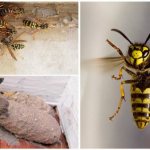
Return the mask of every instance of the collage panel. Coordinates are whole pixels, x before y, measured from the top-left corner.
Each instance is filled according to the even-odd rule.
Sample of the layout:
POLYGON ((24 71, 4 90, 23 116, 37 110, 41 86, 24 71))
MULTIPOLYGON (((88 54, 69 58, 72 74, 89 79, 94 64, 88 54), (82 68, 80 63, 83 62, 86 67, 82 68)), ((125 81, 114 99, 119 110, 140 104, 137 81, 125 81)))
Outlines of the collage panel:
POLYGON ((78 32, 78 2, 52 1, 27 1, 29 0, 23 1, 13 0, 15 1, 1 1, 0 4, 0 80, 0 149, 10 149, 19 148, 32 149, 30 148, 39 149, 64 149, 79 148, 79 124, 80 100, 79 95, 80 91, 79 61, 78 32))
POLYGON ((41 75, 49 74, 47 75, 56 74, 60 75, 67 74, 78 74, 78 11, 78 2, 41 2, 43 1, 32 2, 28 1, 24 2, 15 1, 17 2, 0 2, 0 42, 0 61, 1 59, 0 68, 1 68, 0 73, 5 75, 10 74, 32 75, 37 74, 41 75))
POLYGON ((149 54, 150 33, 149 28, 150 2, 81 2, 80 9, 81 7, 81 84, 81 134, 81 148, 137 148, 150 148, 149 138, 150 140, 149 127, 150 102, 149 95, 149 65, 150 55, 149 54))
POLYGON ((1 87, 0 96, 0 147, 3 148, 61 148, 65 149, 72 148, 78 148, 78 134, 79 128, 78 119, 78 96, 79 93, 78 88, 78 77, 66 76, 28 76, 19 76, 15 77, 5 76, 4 78, 0 78, 0 89, 1 87))

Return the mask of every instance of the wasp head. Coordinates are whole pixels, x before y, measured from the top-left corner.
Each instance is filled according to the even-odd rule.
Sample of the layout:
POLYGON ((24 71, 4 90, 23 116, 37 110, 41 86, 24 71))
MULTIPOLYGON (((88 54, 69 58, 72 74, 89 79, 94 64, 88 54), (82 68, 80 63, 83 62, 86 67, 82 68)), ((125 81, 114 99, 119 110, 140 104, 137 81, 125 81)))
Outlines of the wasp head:
POLYGON ((129 47, 128 52, 128 56, 127 56, 129 63, 137 67, 137 66, 141 65, 146 62, 149 61, 150 56, 150 52, 149 48, 145 45, 141 44, 134 44, 130 46, 129 47))
POLYGON ((9 37, 5 37, 1 39, 1 43, 5 44, 3 45, 8 45, 13 41, 13 37, 11 36, 7 36, 9 37))
POLYGON ((150 61, 150 51, 149 47, 146 46, 146 44, 149 40, 150 38, 150 34, 149 34, 144 43, 140 44, 131 42, 131 40, 121 31, 117 29, 110 29, 113 31, 117 32, 123 36, 130 44, 128 51, 128 54, 125 59, 129 64, 131 66, 134 68, 140 68, 144 69, 146 66, 150 64, 149 59, 150 61))
POLYGON ((23 14, 24 12, 24 8, 15 7, 17 8, 13 8, 13 13, 17 15, 19 14, 23 14))
POLYGON ((7 32, 11 34, 16 34, 17 32, 15 28, 16 27, 11 27, 13 28, 7 28, 7 32))
POLYGON ((44 23, 40 25, 40 28, 43 29, 47 29, 48 27, 48 23, 44 23))

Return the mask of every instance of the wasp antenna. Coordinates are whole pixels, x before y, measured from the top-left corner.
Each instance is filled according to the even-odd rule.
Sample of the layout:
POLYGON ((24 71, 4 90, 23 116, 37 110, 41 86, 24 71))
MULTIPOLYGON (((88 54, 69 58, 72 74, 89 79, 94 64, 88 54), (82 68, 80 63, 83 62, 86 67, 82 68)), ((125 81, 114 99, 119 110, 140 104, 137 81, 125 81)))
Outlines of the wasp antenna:
POLYGON ((121 31, 117 29, 111 29, 111 31, 114 31, 120 33, 132 46, 133 44, 125 34, 121 31))
POLYGON ((150 34, 149 34, 146 40, 143 45, 147 45, 146 44, 150 38, 150 34))

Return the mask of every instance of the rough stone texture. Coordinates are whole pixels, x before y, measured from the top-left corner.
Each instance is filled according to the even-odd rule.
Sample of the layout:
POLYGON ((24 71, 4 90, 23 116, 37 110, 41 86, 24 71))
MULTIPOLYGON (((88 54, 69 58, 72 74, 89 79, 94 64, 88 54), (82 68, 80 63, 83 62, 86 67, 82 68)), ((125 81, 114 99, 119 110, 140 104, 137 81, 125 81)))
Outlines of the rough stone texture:
POLYGON ((8 116, 8 108, 9 104, 6 98, 2 97, 1 96, 0 103, 0 118, 4 118, 8 116))
MULTIPOLYGON (((8 108, 8 115, 4 116, 0 114, 0 125, 20 138, 23 138, 28 140, 37 142, 45 144, 52 144, 56 142, 59 142, 59 139, 61 134, 61 130, 57 121, 56 120, 56 119, 46 112, 37 108, 13 101, 9 100, 9 105, 5 104, 1 107, 1 109, 2 111, 4 106, 7 111, 8 108)), ((7 103, 7 100, 2 97, 0 98, 0 102, 3 101, 3 103, 7 103)))
POLYGON ((7 96, 7 99, 11 101, 15 101, 24 105, 29 106, 35 108, 37 108, 41 110, 45 111, 53 116, 55 115, 55 113, 53 107, 44 102, 43 98, 42 98, 38 96, 36 96, 30 95, 24 92, 4 92, 3 96, 4 95, 6 98, 7 96))

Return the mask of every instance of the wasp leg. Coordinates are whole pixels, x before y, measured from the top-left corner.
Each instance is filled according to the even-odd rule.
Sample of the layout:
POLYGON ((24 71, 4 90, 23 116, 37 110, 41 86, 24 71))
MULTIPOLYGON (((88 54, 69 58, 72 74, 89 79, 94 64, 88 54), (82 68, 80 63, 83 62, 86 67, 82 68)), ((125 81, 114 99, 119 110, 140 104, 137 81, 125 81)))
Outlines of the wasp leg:
POLYGON ((109 120, 112 120, 119 112, 121 108, 123 100, 125 100, 125 96, 124 91, 123 84, 131 84, 139 81, 137 80, 125 80, 121 82, 120 87, 120 91, 121 97, 119 102, 118 105, 117 109, 111 117, 109 117, 109 120))
POLYGON ((108 39, 106 40, 110 46, 112 46, 116 51, 117 49, 117 51, 121 57, 125 60, 126 59, 121 50, 121 49, 116 46, 110 41, 108 39))
POLYGON ((4 47, 3 49, 1 44, 0 47, 0 55, 1 57, 4 53, 4 47))
POLYGON ((31 32, 30 34, 32 35, 33 40, 35 40, 35 35, 39 30, 37 28, 36 30, 31 32))
MULTIPOLYGON (((38 29, 34 29, 34 31, 25 31, 20 35, 16 38, 16 39, 21 36, 21 35, 25 33, 31 35, 33 40, 35 40, 35 32, 36 34, 39 30, 38 29)), ((23 28, 23 29, 27 27, 19 27, 18 29, 22 29, 23 28)))
POLYGON ((24 31, 21 33, 16 37, 15 37, 14 41, 15 40, 17 39, 25 33, 25 31, 24 31))
POLYGON ((119 71, 118 77, 117 77, 114 75, 112 75, 112 78, 116 80, 120 80, 122 78, 123 72, 122 74, 123 70, 127 72, 128 74, 132 76, 136 76, 136 74, 130 70, 128 69, 124 66, 122 66, 119 71))
POLYGON ((34 31, 30 31, 29 33, 29 31, 25 31, 25 33, 31 35, 33 40, 35 40, 35 35, 39 30, 38 29, 34 29, 34 31))

